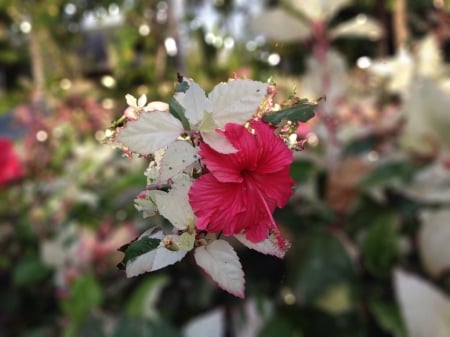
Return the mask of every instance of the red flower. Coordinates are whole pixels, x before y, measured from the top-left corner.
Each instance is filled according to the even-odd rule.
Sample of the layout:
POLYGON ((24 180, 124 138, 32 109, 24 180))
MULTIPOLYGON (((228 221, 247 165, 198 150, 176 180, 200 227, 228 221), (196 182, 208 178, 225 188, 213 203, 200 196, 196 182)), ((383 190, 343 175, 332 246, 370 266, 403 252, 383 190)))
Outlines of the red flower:
POLYGON ((9 182, 19 178, 23 176, 23 169, 20 162, 18 157, 14 150, 12 142, 8 139, 4 138, 0 138, 0 186, 4 185, 9 182))
POLYGON ((232 123, 227 124, 223 132, 226 137, 239 152, 229 154, 225 154, 215 151, 205 143, 201 144, 199 153, 209 171, 194 182, 189 192, 189 201, 197 218, 196 227, 211 232, 221 232, 225 235, 231 235, 244 232, 249 240, 253 242, 259 242, 267 238, 270 228, 276 233, 280 245, 285 245, 272 216, 274 209, 285 205, 291 195, 294 182, 290 176, 290 165, 294 159, 292 153, 280 138, 276 136, 270 126, 261 121, 256 121, 251 124, 254 133, 249 132, 244 126, 232 123))

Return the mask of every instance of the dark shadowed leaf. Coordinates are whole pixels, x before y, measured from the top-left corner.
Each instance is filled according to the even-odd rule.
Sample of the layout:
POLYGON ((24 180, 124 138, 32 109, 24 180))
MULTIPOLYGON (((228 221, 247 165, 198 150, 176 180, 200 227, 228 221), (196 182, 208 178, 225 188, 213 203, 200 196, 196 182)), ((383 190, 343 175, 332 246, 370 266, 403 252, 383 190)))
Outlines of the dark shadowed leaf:
POLYGON ((334 235, 323 232, 316 232, 307 244, 303 260, 301 261, 300 270, 296 283, 297 293, 306 303, 312 303, 327 291, 331 286, 338 285, 348 284, 354 281, 355 273, 351 260, 342 244, 334 235))
POLYGON ((46 266, 37 258, 30 258, 32 257, 21 260, 14 269, 13 274, 13 283, 17 286, 23 286, 35 283, 42 280, 47 277, 50 273, 50 269, 46 266))
POLYGON ((418 168, 409 162, 397 161, 392 161, 384 163, 377 167, 373 170, 366 176, 360 181, 360 186, 363 187, 368 188, 391 183, 396 182, 396 181, 405 184, 411 181, 415 172, 418 168))
POLYGON ((299 103, 293 106, 274 112, 265 115, 261 118, 266 122, 276 125, 283 121, 300 122, 305 122, 315 116, 314 110, 318 104, 310 102, 306 99, 301 99, 299 103))
POLYGON ((406 337, 406 336, 399 308, 396 303, 392 302, 386 302, 379 300, 372 300, 368 302, 370 311, 379 325, 383 329, 391 334, 395 337, 406 337))
POLYGON ((398 240, 397 225, 397 217, 395 213, 391 212, 387 212, 378 216, 378 217, 370 222, 368 231, 362 244, 362 251, 364 264, 368 271, 375 276, 388 278, 391 274, 391 269, 397 261, 397 244, 398 240))
POLYGON ((359 139, 355 139, 351 141, 347 144, 346 145, 343 150, 343 155, 346 156, 350 156, 359 155, 372 151, 380 141, 380 137, 375 135, 371 135, 367 137, 359 139))
POLYGON ((131 336, 136 337, 181 337, 181 333, 164 321, 154 321, 140 318, 132 317, 123 317, 118 323, 114 332, 113 337, 127 337, 131 336))
POLYGON ((157 248, 161 240, 153 238, 144 237, 140 239, 132 242, 125 247, 121 249, 125 254, 124 258, 118 265, 118 269, 125 269, 127 262, 131 260, 152 250, 157 248))
MULTIPOLYGON (((190 125, 188 119, 186 118, 184 109, 174 96, 172 96, 169 101, 169 110, 171 114, 175 117, 180 120, 185 130, 190 130, 190 125)), ((183 92, 184 93, 188 90, 189 86, 189 84, 187 81, 183 81, 177 85, 177 87, 175 91, 177 93, 183 92)))
POLYGON ((276 337, 280 336, 293 337, 298 336, 298 332, 289 320, 279 315, 280 316, 275 316, 268 320, 262 328, 260 333, 258 337, 276 337))

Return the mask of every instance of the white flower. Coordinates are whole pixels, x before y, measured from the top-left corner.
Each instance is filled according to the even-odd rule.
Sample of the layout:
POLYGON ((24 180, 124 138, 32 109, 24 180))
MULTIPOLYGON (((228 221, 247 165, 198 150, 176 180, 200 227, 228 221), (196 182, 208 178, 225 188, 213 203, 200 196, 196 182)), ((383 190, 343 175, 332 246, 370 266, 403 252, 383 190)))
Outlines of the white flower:
POLYGON ((191 129, 200 131, 204 141, 210 146, 216 150, 223 153, 231 153, 237 151, 228 141, 223 134, 216 131, 218 129, 223 129, 227 123, 235 123, 242 124, 249 120, 256 112, 266 95, 268 84, 261 82, 243 79, 236 79, 229 82, 224 82, 215 86, 207 97, 205 92, 197 83, 192 80, 186 80, 190 86, 185 93, 181 92, 176 93, 175 97, 180 104, 185 109, 184 114, 189 121, 191 129))
POLYGON ((147 101, 147 98, 145 94, 141 95, 138 100, 133 96, 131 94, 127 94, 125 97, 128 105, 124 112, 125 118, 126 116, 128 120, 137 120, 139 116, 140 113, 145 109, 145 105, 147 101))

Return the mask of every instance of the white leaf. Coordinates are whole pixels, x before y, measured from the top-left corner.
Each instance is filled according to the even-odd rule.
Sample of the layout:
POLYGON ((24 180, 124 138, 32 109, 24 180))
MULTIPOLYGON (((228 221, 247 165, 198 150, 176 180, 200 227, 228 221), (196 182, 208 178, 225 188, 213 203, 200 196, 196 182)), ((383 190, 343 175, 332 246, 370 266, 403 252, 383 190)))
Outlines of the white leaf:
POLYGON ((352 0, 310 0, 306 1, 302 0, 289 0, 290 4, 297 10, 301 12, 313 21, 326 21, 332 17, 342 8, 348 5, 352 0))
POLYGON ((233 153, 238 152, 223 133, 218 132, 218 127, 211 113, 206 113, 200 125, 199 126, 199 130, 201 130, 201 134, 204 142, 212 148, 220 153, 233 153))
POLYGON ((183 337, 219 337, 224 336, 225 328, 225 318, 224 313, 222 309, 216 309, 214 310, 195 318, 187 323, 183 329, 183 337))
POLYGON ((274 9, 266 10, 251 18, 250 25, 250 29, 256 34, 264 35, 267 39, 278 41, 287 42, 304 40, 311 35, 311 31, 307 24, 302 21, 281 8, 276 8, 274 9))
POLYGON ((322 107, 326 111, 333 109, 330 105, 334 106, 335 102, 341 97, 346 94, 347 87, 349 81, 347 68, 345 58, 336 51, 332 49, 327 51, 324 64, 320 63, 316 58, 310 56, 307 60, 307 71, 303 78, 302 95, 308 97, 318 97, 323 94, 323 77, 326 73, 329 82, 327 90, 327 98, 322 107))
POLYGON ((249 248, 257 251, 263 254, 271 255, 275 256, 279 258, 283 258, 286 253, 286 250, 281 249, 278 244, 276 238, 270 236, 261 242, 255 243, 251 241, 246 238, 245 234, 237 234, 233 236, 244 245, 249 248))
MULTIPOLYGON (((168 249, 163 246, 159 246, 159 247, 135 258, 135 259, 128 261, 126 265, 126 273, 127 277, 132 277, 148 272, 154 271, 165 267, 173 264, 181 260, 185 256, 187 252, 183 250, 173 251, 168 249)), ((150 236, 150 238, 154 238, 163 239, 163 234, 161 231, 150 236)), ((171 237, 176 237, 176 235, 171 235, 171 237)))
POLYGON ((155 204, 152 200, 140 198, 136 198, 134 201, 136 210, 143 212, 143 216, 144 218, 152 216, 156 214, 157 208, 155 204))
POLYGON ((169 106, 166 102, 158 101, 152 101, 144 107, 143 108, 144 111, 149 111, 147 112, 156 111, 164 111, 168 112, 169 110, 169 106))
POLYGON ((120 130, 116 140, 121 143, 132 151, 145 155, 150 154, 167 145, 175 141, 179 135, 183 132, 183 127, 180 121, 174 117, 167 111, 161 111, 143 111, 137 120, 128 122, 124 128, 120 130))
POLYGON ((415 175, 412 184, 405 187, 406 193, 416 199, 422 201, 429 203, 446 203, 450 198, 450 170, 441 163, 437 162, 435 164, 429 165, 415 175))
POLYGON ((206 246, 201 246, 196 249, 194 255, 196 262, 221 288, 234 295, 243 298, 244 296, 244 290, 245 284, 244 275, 238 256, 229 243, 223 240, 214 240, 206 246))
POLYGON ((333 28, 330 32, 330 36, 335 39, 341 37, 357 37, 366 38, 372 40, 376 40, 380 39, 383 35, 383 29, 381 25, 375 20, 366 16, 367 15, 360 14, 354 18, 344 22, 340 24, 333 28))
POLYGON ((443 62, 443 58, 442 51, 440 47, 439 39, 437 35, 433 33, 429 33, 417 44, 416 57, 416 62, 417 62, 415 71, 422 76, 429 78, 437 79, 442 78, 445 71, 445 66, 443 62))
POLYGON ((185 115, 189 121, 192 126, 196 126, 203 118, 205 112, 210 110, 209 106, 209 102, 204 91, 197 83, 192 80, 186 80, 189 84, 189 88, 185 93, 181 92, 177 92, 174 96, 177 100, 183 107, 185 110, 185 115))
POLYGON ((426 269, 432 276, 437 278, 444 272, 450 269, 450 210, 446 209, 440 210, 433 210, 422 212, 421 216, 422 220, 422 224, 419 236, 419 250, 422 261, 426 269))
POLYGON ((229 141, 225 136, 224 134, 214 131, 210 131, 212 132, 201 132, 203 139, 203 141, 216 151, 220 153, 228 154, 237 152, 237 150, 229 141))
POLYGON ((450 97, 445 90, 442 89, 436 81, 424 77, 415 80, 409 87, 408 95, 403 108, 406 119, 406 123, 402 132, 401 142, 403 146, 418 152, 427 154, 435 152, 437 144, 444 147, 450 146, 450 116, 449 111, 450 101, 450 97))
POLYGON ((189 224, 193 222, 194 216, 192 209, 189 202, 188 193, 192 183, 187 175, 183 175, 175 178, 170 191, 169 192, 159 191, 153 191, 152 198, 157 206, 159 213, 173 224, 173 226, 180 230, 186 229, 189 224))
POLYGON ((224 128, 225 124, 230 123, 235 123, 242 124, 249 120, 257 111, 258 108, 263 101, 267 93, 268 84, 261 82, 244 79, 236 79, 229 82, 217 84, 208 96, 208 98, 211 104, 211 111, 212 117, 219 128, 224 128))
POLYGON ((168 147, 164 154, 160 163, 160 171, 158 180, 162 183, 173 177, 177 174, 183 171, 186 167, 190 165, 199 158, 197 153, 197 149, 185 141, 176 141, 168 146, 168 147))
POLYGON ((450 336, 450 300, 446 295, 430 284, 422 280, 417 277, 400 270, 396 270, 394 277, 397 299, 400 305, 401 313, 406 324, 406 328, 408 337, 446 337, 450 336))

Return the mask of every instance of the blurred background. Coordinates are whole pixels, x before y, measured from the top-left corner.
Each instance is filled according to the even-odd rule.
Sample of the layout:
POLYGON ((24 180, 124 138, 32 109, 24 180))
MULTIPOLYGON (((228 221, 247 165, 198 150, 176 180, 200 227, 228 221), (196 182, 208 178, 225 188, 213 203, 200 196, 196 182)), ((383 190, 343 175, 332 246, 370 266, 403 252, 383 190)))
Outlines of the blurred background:
POLYGON ((229 0, 97 0, 0 0, 0 336, 41 337, 208 336, 385 337, 450 337, 450 33, 450 0, 275 0, 259 1, 229 0), (101 143, 105 131, 126 107, 125 94, 146 95, 151 100, 166 100, 173 94, 178 72, 192 78, 208 91, 219 82, 235 76, 276 82, 280 102, 294 94, 314 100, 322 97, 314 119, 300 126, 298 136, 304 139, 305 149, 297 154, 291 171, 297 187, 289 205, 275 214, 277 223, 292 245, 284 261, 249 250, 233 241, 246 273, 246 300, 240 300, 219 289, 195 266, 192 256, 163 270, 129 279, 115 267, 123 256, 117 249, 143 232, 149 223, 133 206, 133 199, 145 187, 145 159, 125 159, 118 150, 101 143))

